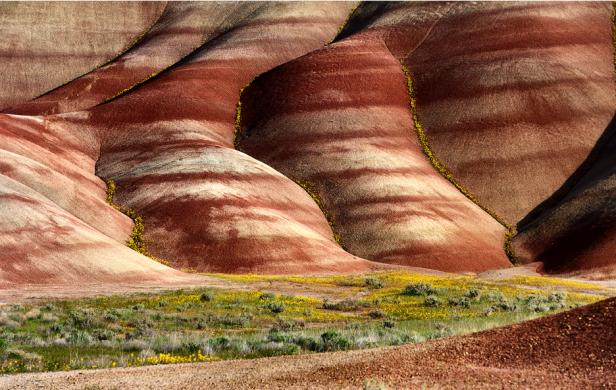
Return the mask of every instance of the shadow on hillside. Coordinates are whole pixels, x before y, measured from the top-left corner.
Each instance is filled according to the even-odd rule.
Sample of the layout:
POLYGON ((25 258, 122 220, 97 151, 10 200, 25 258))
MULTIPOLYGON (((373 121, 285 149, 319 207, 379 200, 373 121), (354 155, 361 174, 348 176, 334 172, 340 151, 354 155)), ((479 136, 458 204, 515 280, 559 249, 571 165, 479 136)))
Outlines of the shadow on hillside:
POLYGON ((607 127, 596 143, 588 156, 572 175, 564 182, 562 186, 549 197, 541 203, 521 220, 517 225, 518 231, 522 231, 534 222, 545 212, 554 207, 564 199, 582 180, 591 170, 604 154, 604 152, 609 152, 608 146, 612 143, 616 143, 616 112, 607 127))

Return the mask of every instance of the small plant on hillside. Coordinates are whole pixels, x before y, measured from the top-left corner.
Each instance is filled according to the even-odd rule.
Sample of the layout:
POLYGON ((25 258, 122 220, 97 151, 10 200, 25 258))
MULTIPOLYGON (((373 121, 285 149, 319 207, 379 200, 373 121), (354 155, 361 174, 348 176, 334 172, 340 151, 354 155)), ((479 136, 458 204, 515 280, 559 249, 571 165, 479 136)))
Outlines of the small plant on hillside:
POLYGON ((432 295, 437 293, 436 289, 432 287, 432 285, 425 283, 411 283, 413 284, 408 284, 405 288, 402 293, 403 295, 416 296, 423 296, 432 295))
POLYGON ((115 183, 113 180, 109 179, 106 183, 107 184, 106 195, 106 202, 110 205, 115 207, 114 200, 115 193, 117 188, 115 183))

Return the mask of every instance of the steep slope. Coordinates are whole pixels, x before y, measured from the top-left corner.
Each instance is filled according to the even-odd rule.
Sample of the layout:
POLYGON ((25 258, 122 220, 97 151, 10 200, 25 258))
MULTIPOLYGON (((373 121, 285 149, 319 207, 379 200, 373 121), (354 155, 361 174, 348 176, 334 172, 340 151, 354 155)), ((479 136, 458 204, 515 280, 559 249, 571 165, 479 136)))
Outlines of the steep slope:
POLYGON ((600 278, 616 278, 616 116, 614 118, 587 160, 576 172, 567 183, 521 224, 519 233, 514 240, 515 251, 523 261, 542 261, 545 265, 545 270, 549 272, 583 273, 588 276, 600 278))
POLYGON ((34 117, 0 115, 0 239, 0 246, 3 255, 0 267, 0 286, 29 283, 113 283, 155 281, 169 281, 183 277, 180 273, 130 250, 123 244, 132 229, 132 221, 105 203, 105 191, 103 182, 94 176, 95 149, 90 146, 91 138, 75 129, 68 130, 62 122, 34 117))
POLYGON ((148 30, 164 10, 166 2, 1 2, 0 7, 0 68, 0 110, 24 102, 77 77, 110 60, 128 48, 148 30))
POLYGON ((512 224, 516 223, 560 186, 583 161, 609 122, 616 107, 612 53, 610 3, 558 3, 481 2, 477 3, 413 3, 361 4, 340 37, 352 36, 356 39, 375 37, 382 39, 395 56, 404 60, 414 79, 418 116, 425 128, 433 152, 463 185, 476 195, 480 202, 512 224))
POLYGON ((435 170, 423 154, 414 129, 402 66, 380 39, 350 38, 345 40, 281 66, 254 81, 242 96, 241 129, 237 142, 242 150, 315 191, 320 197, 332 223, 350 253, 375 261, 453 271, 476 271, 509 266, 503 250, 504 227, 464 196, 435 170))
POLYGON ((345 19, 352 5, 347 3, 262 3, 246 18, 240 20, 222 36, 209 42, 185 61, 127 95, 91 110, 88 117, 66 115, 65 119, 90 128, 101 135, 102 146, 96 172, 101 177, 114 179, 118 185, 117 202, 135 209, 143 216, 146 226, 146 239, 150 252, 169 261, 177 268, 226 272, 272 272, 276 273, 362 270, 375 266, 343 251, 335 242, 329 225, 316 204, 299 186, 271 168, 233 149, 233 124, 240 88, 257 74, 320 47, 334 36, 338 27, 345 19))
POLYGON ((114 61, 36 99, 5 110, 10 113, 36 115, 59 113, 88 109, 109 99, 140 82, 147 80, 191 53, 204 43, 222 34, 232 25, 256 10, 261 5, 233 2, 172 2, 167 5, 163 14, 137 45, 114 61))

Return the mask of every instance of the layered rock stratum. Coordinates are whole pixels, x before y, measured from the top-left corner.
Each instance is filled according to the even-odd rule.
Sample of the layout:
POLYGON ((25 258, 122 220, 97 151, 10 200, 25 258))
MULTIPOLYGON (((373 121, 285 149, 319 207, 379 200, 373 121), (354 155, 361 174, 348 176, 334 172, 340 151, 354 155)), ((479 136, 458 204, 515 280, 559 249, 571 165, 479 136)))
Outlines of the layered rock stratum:
POLYGON ((395 266, 413 266, 456 272, 509 268, 512 262, 542 261, 544 271, 608 277, 616 271, 613 124, 615 107, 611 3, 237 3, 4 3, 0 5, 3 36, 0 46, 5 70, 0 77, 0 243, 4 257, 0 267, 0 284, 159 281, 184 277, 183 271, 288 273, 353 272, 395 266), (136 240, 146 244, 140 254, 125 245, 136 240), (106 181, 116 188, 111 205, 106 181))

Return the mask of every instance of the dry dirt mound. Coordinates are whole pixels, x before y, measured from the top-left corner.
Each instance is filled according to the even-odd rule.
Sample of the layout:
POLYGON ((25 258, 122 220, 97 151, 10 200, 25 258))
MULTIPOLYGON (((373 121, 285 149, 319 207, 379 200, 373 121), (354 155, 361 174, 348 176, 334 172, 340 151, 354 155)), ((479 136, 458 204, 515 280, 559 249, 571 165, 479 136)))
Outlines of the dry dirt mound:
POLYGON ((166 6, 165 2, 36 2, 1 2, 0 7, 0 69, 0 110, 32 99, 111 60, 133 45, 156 21, 166 6))
POLYGON ((423 386, 441 388, 608 388, 616 386, 616 326, 616 299, 611 299, 563 313, 516 325, 465 336, 399 347, 357 351, 173 366, 157 366, 128 369, 96 370, 80 372, 21 375, 0 378, 0 386, 8 388, 36 388, 40 386, 51 388, 73 389, 95 384, 103 388, 124 387, 193 389, 208 387, 224 389, 359 388, 369 379, 375 379, 394 388, 413 388, 423 386))
POLYGON ((436 155, 461 183, 477 196, 482 203, 512 224, 516 223, 542 201, 558 189, 583 161, 612 118, 615 107, 611 3, 506 2, 412 3, 396 2, 380 4, 362 3, 341 37, 380 37, 395 56, 404 60, 415 81, 418 117, 424 126, 431 146, 436 155))
POLYGON ((37 98, 5 110, 10 113, 26 115, 42 115, 84 110, 110 99, 127 88, 150 78, 176 63, 207 42, 225 33, 228 29, 244 19, 252 12, 260 7, 256 4, 242 4, 234 2, 169 2, 157 21, 135 46, 113 61, 67 84, 37 98))
POLYGON ((525 261, 542 261, 547 272, 583 273, 588 276, 599 278, 616 278, 616 116, 598 142, 588 158, 559 190, 525 219, 519 228, 520 232, 515 238, 514 243, 518 255, 525 261))
MULTIPOLYGON (((412 265, 452 271, 479 271, 510 266, 503 252, 503 227, 485 211, 492 209, 514 223, 560 187, 587 155, 615 111, 609 3, 363 3, 351 16, 352 2, 175 3, 164 4, 8 3, 0 5, 6 68, 0 79, 0 107, 12 106, 15 112, 0 114, 0 211, 0 245, 7 260, 0 264, 0 283, 130 280, 152 279, 181 274, 124 248, 133 227, 131 220, 105 203, 104 178, 117 182, 116 201, 144 216, 149 253, 169 261, 174 268, 204 271, 288 273, 361 271, 391 265, 412 265), (478 196, 480 207, 464 196, 427 162, 414 131, 401 61, 410 68, 417 102, 414 111, 424 124, 433 153, 450 168, 459 183, 478 196), (250 155, 236 149, 234 121, 245 116, 245 139, 238 144, 250 155), (247 92, 245 105, 238 106, 241 88, 260 74, 266 73, 247 92), (25 100, 88 71, 86 75, 29 102, 25 100), (124 54, 97 68, 122 50, 124 54)), ((528 261, 543 260, 550 271, 610 268, 614 263, 613 159, 605 155, 582 182, 515 242, 528 261), (564 249, 555 251, 541 242, 557 243, 564 249)))
POLYGON ((380 39, 352 36, 344 40, 285 64, 256 79, 242 96, 241 132, 238 141, 240 150, 264 162, 306 186, 318 197, 326 214, 348 252, 373 261, 429 268, 452 272, 485 270, 511 266, 503 250, 504 227, 462 194, 431 165, 423 152, 413 125, 406 80, 402 66, 380 39))

